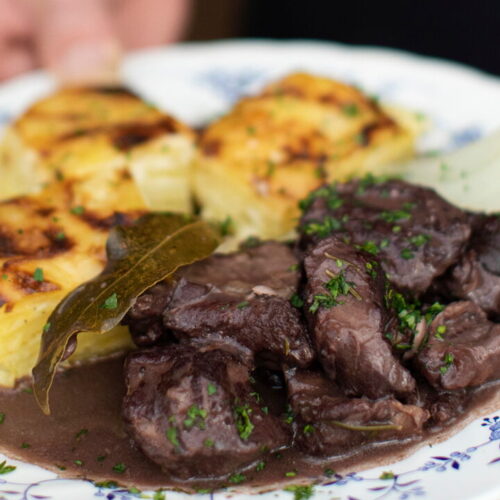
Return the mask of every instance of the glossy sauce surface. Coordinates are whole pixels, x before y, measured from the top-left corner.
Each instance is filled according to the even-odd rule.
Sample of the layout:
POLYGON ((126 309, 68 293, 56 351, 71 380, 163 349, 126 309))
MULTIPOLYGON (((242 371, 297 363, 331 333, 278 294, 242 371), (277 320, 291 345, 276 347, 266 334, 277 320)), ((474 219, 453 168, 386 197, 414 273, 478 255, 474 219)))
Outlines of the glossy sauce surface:
MULTIPOLYGON (((198 481, 176 481, 166 475, 137 449, 126 433, 121 417, 121 404, 125 388, 122 373, 123 357, 69 369, 58 374, 51 395, 52 415, 47 417, 39 410, 30 389, 0 390, 0 412, 6 415, 0 427, 0 450, 9 456, 46 467, 65 477, 92 479, 97 482, 111 480, 128 487, 134 486, 141 489, 178 488, 188 491, 219 488, 232 485, 219 479, 198 481)), ((326 483, 334 480, 324 473, 327 468, 342 473, 397 461, 417 447, 442 440, 474 418, 500 407, 500 391, 498 383, 485 386, 471 394, 467 412, 460 416, 444 429, 431 429, 423 436, 408 440, 361 447, 347 455, 321 460, 308 458, 296 450, 288 449, 278 454, 269 454, 262 459, 267 463, 263 470, 257 472, 255 465, 244 471, 245 481, 238 488, 268 489, 279 483, 326 483), (293 477, 286 473, 297 473, 293 477)))

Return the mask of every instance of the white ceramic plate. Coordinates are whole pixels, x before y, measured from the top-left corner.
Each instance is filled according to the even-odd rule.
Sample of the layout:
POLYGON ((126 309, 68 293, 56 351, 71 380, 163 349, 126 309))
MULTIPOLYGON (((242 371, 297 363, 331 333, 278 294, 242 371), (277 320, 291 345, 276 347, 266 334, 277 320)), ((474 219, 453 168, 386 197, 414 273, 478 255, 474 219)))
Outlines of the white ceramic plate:
MULTIPOLYGON (((305 70, 334 77, 355 84, 386 101, 400 104, 425 114, 432 120, 433 126, 418 145, 421 151, 455 149, 500 127, 500 80, 452 63, 423 58, 396 51, 366 48, 354 48, 331 44, 311 42, 291 42, 241 41, 182 45, 171 48, 150 50, 128 56, 123 71, 124 81, 146 98, 191 124, 200 125, 222 113, 241 95, 257 89, 265 82, 292 70, 305 70)), ((428 500, 456 499, 471 500, 500 500, 500 407, 497 414, 475 421, 451 439, 435 446, 422 448, 408 459, 389 466, 330 478, 331 485, 314 487, 315 498, 349 500, 407 499, 418 497, 428 500), (381 472, 391 470, 395 475, 390 479, 380 479, 381 472)), ((91 482, 64 480, 38 467, 6 459, 17 467, 15 471, 0 476, 0 499, 17 500, 47 499, 58 500, 86 500, 95 498, 129 500, 141 496, 126 490, 96 488, 91 482)), ((0 86, 0 126, 19 114, 33 101, 51 90, 53 83, 45 74, 33 73, 0 86)), ((275 491, 261 496, 265 499, 293 499, 292 493, 275 491)), ((168 492, 168 499, 181 498, 183 494, 168 492)), ((214 497, 221 500, 227 493, 216 493, 214 497)), ((141 498, 154 498, 154 493, 150 492, 141 498)))

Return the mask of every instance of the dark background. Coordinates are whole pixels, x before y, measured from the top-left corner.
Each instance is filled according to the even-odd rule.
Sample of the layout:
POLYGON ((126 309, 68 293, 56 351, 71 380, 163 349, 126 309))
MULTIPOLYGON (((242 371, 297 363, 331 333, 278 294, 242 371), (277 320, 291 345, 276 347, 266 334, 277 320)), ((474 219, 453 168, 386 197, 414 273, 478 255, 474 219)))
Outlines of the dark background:
POLYGON ((284 39, 291 38, 308 38, 337 41, 346 43, 392 47, 463 62, 492 73, 500 74, 500 0, 384 0, 377 1, 357 0, 305 0, 301 1, 285 0, 194 0, 194 15, 188 39, 197 40, 237 37, 258 37, 284 39))

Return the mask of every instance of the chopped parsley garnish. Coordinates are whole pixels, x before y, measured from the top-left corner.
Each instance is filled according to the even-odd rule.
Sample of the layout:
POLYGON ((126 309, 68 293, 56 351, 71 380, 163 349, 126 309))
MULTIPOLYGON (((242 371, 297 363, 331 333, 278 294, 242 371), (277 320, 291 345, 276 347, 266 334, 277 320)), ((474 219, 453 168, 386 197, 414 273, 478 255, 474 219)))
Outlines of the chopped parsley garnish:
POLYGON ((227 216, 225 220, 220 223, 220 232, 223 237, 226 236, 230 235, 233 231, 233 221, 231 216, 227 216))
POLYGON ((266 462, 264 461, 260 461, 256 466, 255 470, 258 472, 263 471, 266 466, 266 462))
POLYGON ((249 126, 248 125, 247 130, 248 135, 255 135, 256 133, 256 128, 253 126, 249 126))
POLYGON ((389 239, 383 239, 380 243, 380 248, 382 249, 387 248, 385 247, 389 246, 389 242, 390 243, 389 239))
POLYGON ((414 254, 412 250, 408 248, 403 248, 400 253, 400 255, 403 259, 408 260, 414 258, 414 254))
POLYGON ((259 404, 262 400, 261 395, 257 392, 253 392, 249 394, 251 395, 250 396, 254 397, 257 403, 259 404))
POLYGON ((293 307, 299 308, 303 307, 304 303, 303 299, 296 293, 294 293, 290 299, 290 302, 293 307))
POLYGON ((118 487, 118 483, 117 485, 116 481, 113 481, 107 480, 109 481, 96 482, 94 483, 96 487, 101 488, 109 489, 113 489, 118 487))
POLYGON ((215 443, 213 439, 208 438, 204 440, 203 445, 208 448, 209 448, 213 447, 215 443))
POLYGON ((418 247, 425 245, 430 239, 430 236, 424 234, 421 234, 413 236, 409 239, 410 243, 418 247))
POLYGON ((389 480, 394 479, 395 476, 393 472, 391 471, 384 471, 379 477, 379 479, 384 480, 389 480))
POLYGON ((342 270, 338 275, 334 276, 322 286, 327 290, 328 294, 318 294, 313 297, 313 301, 308 310, 313 313, 317 311, 321 307, 330 308, 343 303, 337 300, 340 296, 345 296, 349 293, 356 295, 353 283, 347 281, 342 270))
POLYGON ((443 334, 445 334, 447 330, 447 327, 444 325, 440 325, 436 328, 436 332, 434 336, 439 340, 444 340, 443 334))
POLYGON ((393 233, 397 233, 401 232, 401 226, 397 225, 396 225, 392 227, 392 231, 393 233))
POLYGON ((175 448, 179 448, 180 446, 179 439, 178 441, 177 429, 173 427, 171 427, 166 430, 166 436, 167 438, 175 448))
POLYGON ((217 393, 217 387, 215 384, 209 383, 207 385, 207 392, 209 396, 211 396, 217 393))
POLYGON ((285 473, 285 477, 295 477, 297 474, 298 473, 294 471, 290 471, 285 473))
POLYGON ((78 466, 83 466, 83 461, 78 459, 76 460, 74 460, 74 464, 78 466))
POLYGON ((0 425, 4 423, 6 416, 6 414, 2 412, 0 414, 0 425))
POLYGON ((288 269, 288 271, 293 272, 297 271, 299 269, 299 265, 298 264, 295 264, 291 265, 288 269))
POLYGON ((3 275, 2 273, 2 278, 3 280, 7 280, 8 279, 8 275, 4 273, 3 275))
POLYGON ((333 477, 331 476, 335 475, 335 471, 334 470, 330 468, 326 468, 324 471, 324 475, 328 477, 333 477))
POLYGON ((107 457, 106 455, 101 455, 99 456, 95 459, 99 462, 103 462, 107 457))
POLYGON ((299 208, 303 211, 307 210, 311 206, 315 199, 320 198, 324 198, 329 209, 335 210, 341 207, 343 203, 342 199, 339 195, 336 188, 336 183, 326 186, 324 186, 312 192, 305 198, 299 202, 299 208))
POLYGON ((21 448, 23 449, 27 449, 31 447, 32 446, 28 443, 24 442, 21 444, 21 448))
POLYGON ((249 306, 249 302, 247 301, 243 301, 239 303, 236 306, 237 309, 243 309, 249 306))
POLYGON ((448 352, 444 355, 443 360, 444 364, 439 368, 439 370, 442 375, 446 374, 451 366, 453 365, 454 361, 454 356, 452 353, 448 352))
POLYGON ((59 240, 64 240, 66 237, 65 233, 63 232, 59 232, 55 234, 55 239, 61 241, 59 240))
MULTIPOLYGON (((367 188, 380 183, 386 182, 389 178, 385 176, 376 176, 371 173, 369 173, 359 180, 359 184, 356 193, 358 195, 364 194, 367 188)), ((358 134, 362 139, 363 134, 358 134)))
POLYGON ((43 332, 46 333, 50 328, 52 323, 48 322, 43 326, 43 332))
POLYGON ((313 496, 314 491, 312 485, 294 485, 283 488, 285 489, 283 490, 294 494, 294 500, 307 500, 313 496))
POLYGON ((284 419, 283 419, 285 423, 290 424, 292 424, 295 416, 290 405, 287 405, 287 406, 284 419))
POLYGON ((374 241, 369 240, 363 244, 358 246, 357 247, 362 250, 373 255, 377 255, 380 251, 379 247, 377 245, 374 241))
POLYGON ((346 115, 350 117, 353 117, 358 115, 359 114, 359 110, 358 106, 354 103, 347 103, 342 106, 342 112, 346 115))
POLYGON ((247 404, 242 406, 237 406, 234 408, 235 424, 240 437, 243 440, 247 440, 253 432, 254 426, 250 418, 250 414, 252 413, 252 409, 247 404))
POLYGON ((205 424, 205 419, 207 415, 207 411, 201 408, 197 404, 190 406, 187 412, 187 417, 183 422, 185 427, 189 429, 195 425, 201 429, 205 429, 206 425, 205 424))
POLYGON ((374 268, 376 267, 377 263, 375 262, 366 262, 365 267, 369 276, 373 278, 376 278, 378 273, 377 272, 374 268))
POLYGON ((389 223, 394 223, 400 220, 408 219, 411 217, 411 213, 409 211, 403 210, 393 210, 391 211, 384 211, 380 213, 379 217, 383 220, 389 223))
POLYGON ((326 216, 321 222, 313 222, 306 224, 304 228, 304 232, 309 235, 315 235, 321 238, 325 238, 333 232, 342 229, 342 222, 335 218, 330 216, 326 216))
POLYGON ((313 425, 311 424, 306 424, 303 429, 303 433, 307 435, 311 434, 315 432, 315 429, 313 425))
POLYGON ((246 476, 240 473, 237 473, 232 475, 228 478, 228 481, 234 484, 239 484, 246 480, 246 476))
POLYGON ((84 213, 85 209, 84 207, 80 205, 81 206, 76 206, 71 208, 70 212, 75 215, 81 215, 84 213))
POLYGON ((161 490, 156 490, 153 496, 153 500, 165 500, 166 498, 166 497, 165 493, 161 490))
POLYGON ((44 280, 44 273, 42 268, 38 267, 37 267, 34 272, 33 275, 33 279, 38 282, 43 282, 44 280))
POLYGON ((4 459, 4 461, 0 463, 0 475, 6 474, 11 472, 15 470, 16 468, 16 466, 7 465, 6 461, 4 459))
POLYGON ((110 296, 109 296, 101 306, 104 309, 111 309, 109 310, 116 309, 118 306, 118 297, 116 293, 114 293, 110 296))
POLYGON ((123 474, 127 469, 127 467, 125 464, 121 463, 113 465, 113 470, 119 474, 123 474))
POLYGON ((75 439, 79 440, 88 434, 88 429, 82 429, 76 433, 75 438, 75 439))

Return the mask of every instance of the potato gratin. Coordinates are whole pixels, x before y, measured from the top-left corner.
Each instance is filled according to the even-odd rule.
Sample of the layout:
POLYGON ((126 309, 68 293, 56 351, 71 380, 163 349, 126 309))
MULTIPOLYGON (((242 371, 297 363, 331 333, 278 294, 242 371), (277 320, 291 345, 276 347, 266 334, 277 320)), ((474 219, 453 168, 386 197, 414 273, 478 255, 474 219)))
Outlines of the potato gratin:
MULTIPOLYGON (((146 210, 192 212, 192 199, 201 206, 202 215, 209 220, 230 220, 236 241, 253 235, 265 238, 282 238, 290 234, 298 216, 297 201, 326 180, 343 179, 372 170, 390 162, 412 156, 416 132, 410 124, 392 115, 355 88, 327 79, 304 74, 294 74, 266 87, 260 95, 243 99, 225 116, 208 126, 201 134, 196 152, 194 131, 123 89, 81 89, 63 90, 35 104, 6 131, 0 149, 0 253, 0 385, 13 386, 16 380, 29 374, 36 360, 41 334, 51 311, 67 293, 102 270, 105 258, 104 248, 109 228, 114 224, 131 221, 146 210)), ((93 358, 128 347, 129 339, 126 329, 121 327, 91 343, 81 336, 78 349, 71 361, 93 358)))

